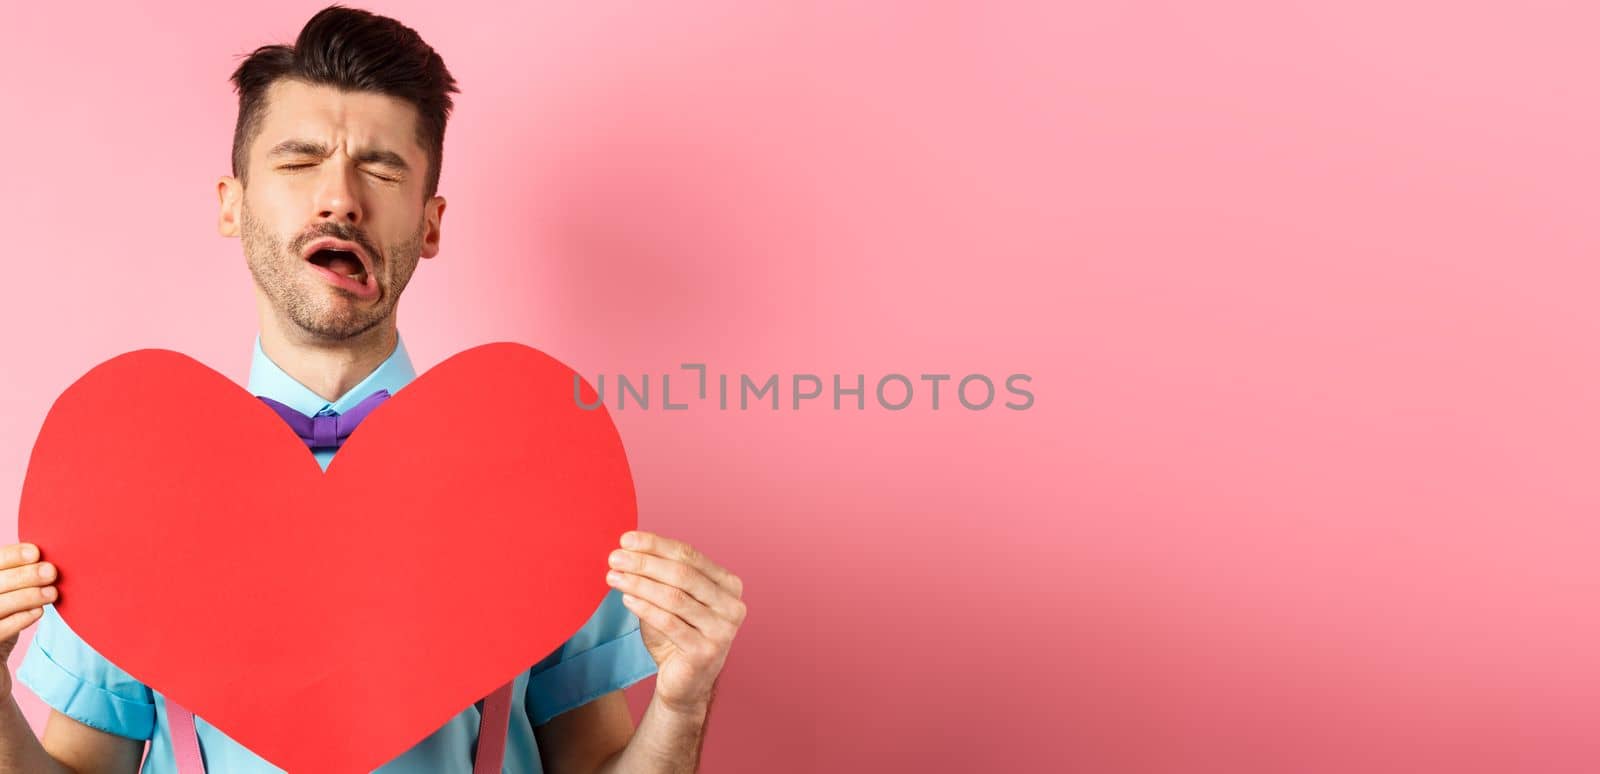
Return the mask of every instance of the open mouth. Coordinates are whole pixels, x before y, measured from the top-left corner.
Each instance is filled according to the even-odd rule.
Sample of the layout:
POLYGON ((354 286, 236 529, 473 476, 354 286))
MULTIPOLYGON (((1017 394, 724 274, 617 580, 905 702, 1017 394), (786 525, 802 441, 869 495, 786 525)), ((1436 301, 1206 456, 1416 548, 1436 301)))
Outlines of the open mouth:
POLYGON ((370 263, 365 254, 353 245, 332 240, 320 240, 309 246, 310 252, 305 255, 305 260, 329 282, 363 298, 375 297, 377 288, 370 269, 370 263))
POLYGON ((365 284, 368 272, 366 268, 357 255, 350 251, 326 248, 315 251, 308 259, 312 263, 351 279, 361 284, 365 284))

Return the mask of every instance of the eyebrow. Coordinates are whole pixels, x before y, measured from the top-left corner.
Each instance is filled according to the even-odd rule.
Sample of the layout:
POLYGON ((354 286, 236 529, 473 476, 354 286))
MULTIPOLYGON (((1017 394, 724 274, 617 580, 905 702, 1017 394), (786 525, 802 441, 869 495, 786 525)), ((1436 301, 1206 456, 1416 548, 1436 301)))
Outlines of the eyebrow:
MULTIPOLYGON (((268 158, 284 156, 301 156, 305 155, 324 158, 332 154, 327 145, 318 142, 300 139, 290 139, 277 144, 268 153, 268 158)), ((360 163, 379 163, 409 172, 410 168, 402 156, 392 151, 379 148, 366 148, 356 154, 355 160, 360 163)))

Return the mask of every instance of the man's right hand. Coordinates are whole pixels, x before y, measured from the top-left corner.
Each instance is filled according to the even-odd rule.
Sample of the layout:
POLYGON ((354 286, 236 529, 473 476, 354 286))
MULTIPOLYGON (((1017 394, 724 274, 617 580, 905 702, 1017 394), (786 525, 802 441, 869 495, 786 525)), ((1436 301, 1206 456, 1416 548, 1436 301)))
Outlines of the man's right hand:
MULTIPOLYGON (((0 548, 0 665, 5 664, 17 644, 20 632, 40 619, 44 605, 56 601, 57 591, 54 585, 57 579, 56 569, 50 563, 41 561, 38 546, 20 542, 0 548)), ((12 689, 12 677, 9 669, 0 669, 0 696, 9 696, 12 689)))
MULTIPOLYGON (((77 772, 109 772, 136 774, 147 743, 94 728, 53 708, 45 725, 43 739, 37 738, 12 694, 13 680, 9 668, 0 668, 0 765, 0 773, 17 771, 62 774, 77 772)), ((44 605, 57 601, 56 567, 41 560, 40 550, 33 544, 20 543, 0 547, 0 661, 8 659, 17 644, 20 632, 41 619, 44 605)))

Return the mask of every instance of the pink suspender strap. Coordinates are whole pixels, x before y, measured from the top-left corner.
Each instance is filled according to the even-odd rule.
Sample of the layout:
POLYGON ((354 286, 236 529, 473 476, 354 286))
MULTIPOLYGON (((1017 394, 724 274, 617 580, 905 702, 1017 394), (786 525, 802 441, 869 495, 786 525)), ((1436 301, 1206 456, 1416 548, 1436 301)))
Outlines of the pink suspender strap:
POLYGON ((480 725, 474 774, 501 774, 512 699, 513 681, 502 686, 485 699, 480 725))
MULTIPOLYGON (((512 700, 514 680, 502 686, 486 698, 482 712, 475 764, 473 774, 501 774, 512 700)), ((204 774, 206 770, 202 758, 192 713, 168 698, 167 705, 170 730, 178 774, 204 774)))
POLYGON ((169 699, 166 703, 171 736, 178 774, 203 774, 205 770, 199 747, 193 716, 191 712, 169 699))

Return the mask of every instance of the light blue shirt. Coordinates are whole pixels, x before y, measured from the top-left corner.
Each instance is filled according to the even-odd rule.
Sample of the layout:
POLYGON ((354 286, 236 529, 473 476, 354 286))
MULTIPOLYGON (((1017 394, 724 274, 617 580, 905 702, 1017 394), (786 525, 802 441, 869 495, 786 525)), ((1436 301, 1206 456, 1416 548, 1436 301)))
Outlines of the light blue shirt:
MULTIPOLYGON (((503 768, 505 774, 539 774, 543 771, 533 730, 554 716, 655 674, 656 665, 641 641, 638 618, 622 604, 620 592, 612 589, 586 624, 558 649, 516 677, 503 768)), ((151 742, 141 772, 176 773, 165 699, 98 654, 71 631, 52 605, 47 605, 16 677, 51 707, 89 726, 118 735, 151 742)), ((288 375, 262 351, 258 335, 248 381, 249 393, 273 398, 307 415, 345 412, 380 388, 395 393, 416 377, 402 340, 376 371, 331 404, 288 375)), ((375 771, 385 774, 466 774, 471 771, 480 722, 477 706, 468 706, 434 733, 375 771)), ((208 770, 220 774, 282 772, 196 716, 196 731, 208 770)), ((325 471, 335 452, 326 450, 314 455, 325 471)), ((171 404, 181 407, 184 395, 173 395, 171 404)))

